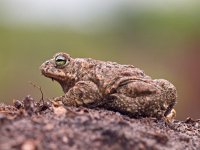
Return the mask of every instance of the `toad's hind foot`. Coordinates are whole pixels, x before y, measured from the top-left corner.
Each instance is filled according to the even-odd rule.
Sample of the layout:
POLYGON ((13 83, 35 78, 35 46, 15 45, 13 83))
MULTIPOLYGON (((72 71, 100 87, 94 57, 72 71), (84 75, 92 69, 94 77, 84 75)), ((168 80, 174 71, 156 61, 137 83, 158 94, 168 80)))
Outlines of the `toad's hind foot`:
POLYGON ((173 122, 176 116, 176 112, 175 109, 172 109, 170 113, 163 118, 165 118, 165 122, 169 123, 173 122))

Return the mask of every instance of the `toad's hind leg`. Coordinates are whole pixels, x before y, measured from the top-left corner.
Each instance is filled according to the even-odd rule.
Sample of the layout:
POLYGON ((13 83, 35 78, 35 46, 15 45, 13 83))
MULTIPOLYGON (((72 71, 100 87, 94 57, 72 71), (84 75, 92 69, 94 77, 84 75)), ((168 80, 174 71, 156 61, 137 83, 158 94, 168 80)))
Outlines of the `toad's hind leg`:
MULTIPOLYGON (((121 86, 117 89, 116 93, 110 95, 110 99, 114 99, 107 105, 108 109, 109 109, 121 112, 121 113, 129 115, 129 116, 138 118, 139 117, 155 117, 159 118, 163 117, 168 109, 168 107, 171 107, 171 101, 167 100, 169 99, 167 95, 167 90, 160 86, 157 82, 151 81, 148 82, 144 81, 133 81, 121 86)), ((168 87, 168 85, 165 86, 168 87)))
POLYGON ((123 94, 117 93, 114 94, 110 95, 110 99, 112 99, 112 101, 106 105, 107 109, 108 109, 119 112, 123 114, 127 115, 131 117, 137 118, 144 117, 154 117, 159 118, 163 117, 165 111, 166 111, 165 109, 161 107, 163 105, 159 104, 158 105, 159 97, 152 96, 152 95, 148 97, 143 96, 132 98, 133 97, 129 97, 123 94))

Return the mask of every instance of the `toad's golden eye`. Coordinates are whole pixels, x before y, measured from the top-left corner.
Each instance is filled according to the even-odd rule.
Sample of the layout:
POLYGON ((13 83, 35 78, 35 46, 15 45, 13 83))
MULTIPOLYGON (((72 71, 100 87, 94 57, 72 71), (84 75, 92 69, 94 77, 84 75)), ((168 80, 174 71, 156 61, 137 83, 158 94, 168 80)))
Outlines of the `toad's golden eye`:
POLYGON ((67 64, 68 62, 68 61, 64 56, 60 55, 59 55, 55 57, 55 62, 56 66, 61 66, 61 67, 67 64))

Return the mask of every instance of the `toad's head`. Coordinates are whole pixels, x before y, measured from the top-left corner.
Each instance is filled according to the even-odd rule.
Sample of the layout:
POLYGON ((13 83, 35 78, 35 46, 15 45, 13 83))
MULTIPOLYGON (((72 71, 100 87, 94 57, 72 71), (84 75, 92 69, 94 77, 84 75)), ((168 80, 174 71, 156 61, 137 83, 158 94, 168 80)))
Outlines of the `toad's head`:
POLYGON ((61 52, 56 54, 55 54, 53 58, 44 62, 40 67, 41 73, 45 76, 52 79, 53 80, 55 80, 59 82, 63 88, 64 91, 66 91, 66 86, 65 84, 70 82, 70 79, 71 81, 73 75, 72 74, 72 64, 73 60, 68 54, 61 52))

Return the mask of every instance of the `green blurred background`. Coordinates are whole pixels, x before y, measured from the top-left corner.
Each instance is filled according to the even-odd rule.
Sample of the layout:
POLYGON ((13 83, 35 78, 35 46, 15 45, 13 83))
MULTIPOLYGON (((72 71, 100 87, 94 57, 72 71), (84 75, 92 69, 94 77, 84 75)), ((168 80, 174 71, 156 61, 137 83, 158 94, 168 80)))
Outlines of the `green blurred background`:
POLYGON ((115 61, 122 64, 131 64, 142 69, 153 78, 164 78, 170 81, 177 87, 178 93, 178 102, 176 106, 177 114, 177 119, 184 119, 189 116, 195 118, 200 118, 200 34, 200 2, 193 0, 188 1, 184 0, 171 0, 167 1, 151 0, 147 1, 143 0, 109 0, 98 0, 94 1, 90 0, 79 0, 75 1, 71 0, 66 1, 58 0, 54 1, 42 0, 20 0, 16 1, 12 0, 0 0, 0 68, 0 102, 10 103, 14 99, 22 99, 28 94, 37 99, 41 98, 39 91, 31 86, 28 82, 30 81, 42 87, 45 97, 55 97, 64 94, 58 84, 42 76, 39 70, 39 66, 46 60, 52 57, 56 52, 63 51, 68 53, 73 57, 90 57, 95 59, 115 61))

